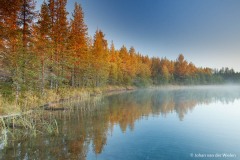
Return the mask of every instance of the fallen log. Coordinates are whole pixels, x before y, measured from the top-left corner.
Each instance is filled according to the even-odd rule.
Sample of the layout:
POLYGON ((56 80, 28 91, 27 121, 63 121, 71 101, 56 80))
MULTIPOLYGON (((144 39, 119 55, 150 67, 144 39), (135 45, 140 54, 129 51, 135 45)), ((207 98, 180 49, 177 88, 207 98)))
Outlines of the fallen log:
POLYGON ((18 113, 16 113, 8 115, 4 115, 0 116, 0 118, 4 118, 2 119, 6 118, 17 117, 22 116, 26 114, 32 113, 33 111, 34 110, 29 110, 29 111, 18 113))
POLYGON ((51 107, 47 107, 45 108, 43 109, 45 110, 56 111, 65 110, 69 110, 67 108, 63 107, 57 107, 59 108, 51 107))

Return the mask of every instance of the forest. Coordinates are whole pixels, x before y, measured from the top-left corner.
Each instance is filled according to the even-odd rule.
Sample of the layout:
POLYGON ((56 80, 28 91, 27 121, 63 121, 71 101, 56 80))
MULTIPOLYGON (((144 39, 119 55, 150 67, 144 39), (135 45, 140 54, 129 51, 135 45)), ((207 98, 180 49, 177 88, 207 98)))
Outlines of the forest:
POLYGON ((34 92, 40 94, 44 94, 46 90, 57 90, 61 88, 80 88, 89 87, 91 88, 109 85, 126 86, 135 86, 139 87, 151 85, 165 85, 169 84, 178 85, 220 84, 227 83, 240 83, 240 73, 226 67, 219 70, 210 68, 197 67, 192 63, 187 61, 182 53, 175 60, 170 60, 165 57, 150 57, 136 51, 134 47, 127 48, 123 45, 120 49, 116 49, 113 42, 107 42, 105 35, 100 29, 97 29, 93 37, 88 35, 88 28, 84 21, 84 15, 83 10, 80 4, 76 3, 71 18, 67 18, 69 14, 66 9, 67 0, 48 0, 43 2, 40 11, 36 11, 35 7, 37 3, 33 0, 0 0, 0 74, 1 96, 6 97, 12 94, 17 96, 25 92, 34 92))

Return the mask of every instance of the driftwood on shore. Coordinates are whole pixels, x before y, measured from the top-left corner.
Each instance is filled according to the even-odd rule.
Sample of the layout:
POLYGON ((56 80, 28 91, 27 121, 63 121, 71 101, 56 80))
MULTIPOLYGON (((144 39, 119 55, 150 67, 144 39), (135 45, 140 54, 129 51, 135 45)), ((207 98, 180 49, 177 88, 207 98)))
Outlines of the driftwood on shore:
POLYGON ((31 110, 25 112, 15 113, 7 115, 1 115, 0 118, 4 118, 3 119, 7 118, 18 117, 28 114, 32 113, 34 111, 40 109, 38 108, 50 111, 65 110, 67 109, 64 107, 54 107, 57 105, 67 100, 65 99, 61 99, 58 101, 56 101, 45 104, 35 109, 31 109, 31 110))
POLYGON ((29 114, 33 112, 33 110, 29 110, 29 111, 18 113, 11 114, 7 115, 4 115, 0 116, 0 118, 4 118, 2 119, 6 118, 17 117, 22 116, 26 114, 29 114))
POLYGON ((67 110, 69 110, 67 108, 63 107, 56 107, 58 108, 52 107, 46 107, 48 108, 44 108, 44 110, 53 111, 67 110))
POLYGON ((58 101, 54 101, 43 105, 25 112, 15 113, 7 115, 0 115, 0 119, 3 118, 3 119, 7 118, 18 117, 28 114, 32 113, 34 111, 41 109, 49 111, 56 111, 67 110, 67 108, 65 107, 55 107, 58 105, 69 100, 70 99, 61 99, 58 101))

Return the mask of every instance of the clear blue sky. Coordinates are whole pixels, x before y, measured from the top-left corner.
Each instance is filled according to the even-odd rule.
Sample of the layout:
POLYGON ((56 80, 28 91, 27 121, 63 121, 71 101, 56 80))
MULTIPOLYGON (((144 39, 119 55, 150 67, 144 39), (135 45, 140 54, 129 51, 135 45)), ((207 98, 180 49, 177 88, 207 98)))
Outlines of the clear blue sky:
POLYGON ((109 43, 113 40, 116 48, 119 49, 123 44, 128 47, 134 46, 136 50, 145 55, 163 57, 170 59, 175 60, 180 53, 183 53, 186 59, 199 66, 215 68, 226 67, 234 68, 236 71, 240 71, 240 0, 68 0, 67 10, 70 14, 73 10, 75 1, 81 4, 85 15, 85 21, 88 27, 89 35, 93 36, 97 28, 104 32, 109 43))

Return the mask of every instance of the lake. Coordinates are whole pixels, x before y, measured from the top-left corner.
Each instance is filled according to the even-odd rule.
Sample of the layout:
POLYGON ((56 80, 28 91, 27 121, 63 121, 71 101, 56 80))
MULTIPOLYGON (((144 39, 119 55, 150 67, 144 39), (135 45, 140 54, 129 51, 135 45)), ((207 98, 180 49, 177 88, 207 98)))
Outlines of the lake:
POLYGON ((45 160, 64 159, 109 160, 177 160, 210 159, 214 160, 219 159, 229 159, 233 160, 240 159, 240 87, 236 86, 225 86, 221 87, 215 86, 200 86, 198 87, 160 88, 158 89, 140 89, 136 91, 109 95, 102 97, 95 97, 89 102, 77 105, 74 111, 56 111, 52 112, 57 118, 60 133, 56 136, 47 136, 40 135, 36 137, 25 138, 11 143, 6 147, 1 146, 0 155, 0 159, 41 159, 45 160))

